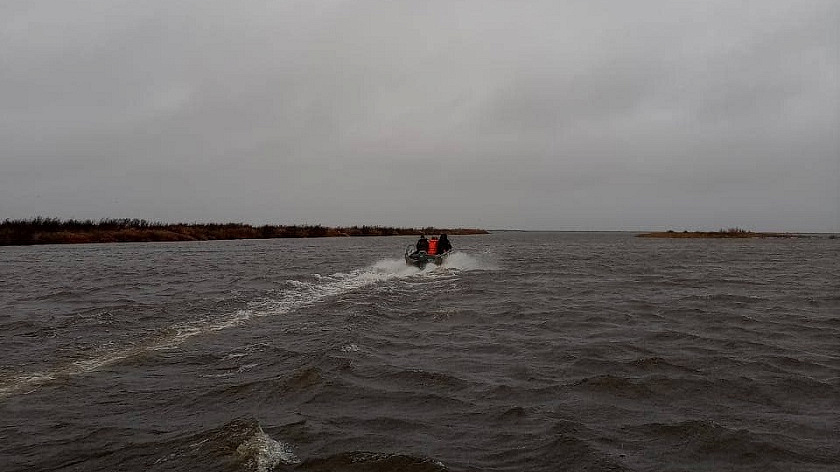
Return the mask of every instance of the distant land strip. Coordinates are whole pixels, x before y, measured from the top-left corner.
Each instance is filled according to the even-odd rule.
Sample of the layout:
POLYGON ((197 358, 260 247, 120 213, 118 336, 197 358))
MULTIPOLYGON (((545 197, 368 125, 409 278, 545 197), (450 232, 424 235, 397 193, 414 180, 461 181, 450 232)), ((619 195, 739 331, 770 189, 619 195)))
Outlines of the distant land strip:
POLYGON ((20 245, 135 242, 188 241, 288 238, 300 238, 417 235, 421 233, 459 235, 489 234, 487 230, 468 228, 403 228, 376 226, 327 227, 319 225, 272 225, 254 226, 242 223, 207 224, 191 223, 166 224, 138 219, 69 220, 38 217, 30 220, 6 220, 0 223, 0 246, 20 245))
POLYGON ((793 233, 761 232, 753 232, 738 228, 725 229, 713 232, 687 231, 678 232, 671 230, 660 232, 653 232, 638 234, 637 237, 648 238, 669 238, 678 239, 701 238, 796 238, 807 237, 804 235, 793 233))

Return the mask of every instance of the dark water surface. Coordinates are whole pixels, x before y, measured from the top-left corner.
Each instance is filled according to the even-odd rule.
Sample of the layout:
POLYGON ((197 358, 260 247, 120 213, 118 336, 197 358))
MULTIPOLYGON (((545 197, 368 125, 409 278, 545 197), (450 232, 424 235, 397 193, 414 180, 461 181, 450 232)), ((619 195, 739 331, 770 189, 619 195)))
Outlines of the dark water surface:
POLYGON ((508 233, 452 238, 457 250, 446 266, 422 271, 404 266, 400 253, 413 238, 352 238, 0 248, 0 470, 259 471, 681 471, 694 470, 839 471, 840 460, 840 241, 823 238, 783 240, 650 240, 624 233, 508 233))

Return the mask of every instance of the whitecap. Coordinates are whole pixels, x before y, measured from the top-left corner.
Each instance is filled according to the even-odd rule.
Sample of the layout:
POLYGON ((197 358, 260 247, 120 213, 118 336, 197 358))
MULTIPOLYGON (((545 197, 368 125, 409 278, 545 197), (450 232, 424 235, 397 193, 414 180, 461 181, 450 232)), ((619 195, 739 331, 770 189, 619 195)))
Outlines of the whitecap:
POLYGON ((354 343, 352 343, 341 347, 341 351, 344 352, 358 352, 359 350, 359 346, 354 343))
POLYGON ((301 462, 294 452, 291 446, 285 443, 275 440, 269 436, 259 427, 257 432, 237 447, 236 452, 238 455, 245 459, 247 467, 251 470, 255 470, 259 472, 266 472, 271 470, 281 464, 297 464, 301 462))

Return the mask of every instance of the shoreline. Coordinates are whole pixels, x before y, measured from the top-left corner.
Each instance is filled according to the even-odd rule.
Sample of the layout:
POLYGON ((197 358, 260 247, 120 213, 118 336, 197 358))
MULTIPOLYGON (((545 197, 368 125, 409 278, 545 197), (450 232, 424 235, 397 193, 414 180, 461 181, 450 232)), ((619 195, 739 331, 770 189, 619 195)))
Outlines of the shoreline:
POLYGON ((755 232, 740 230, 729 230, 725 231, 707 232, 691 231, 693 232, 685 231, 679 232, 671 231, 642 233, 635 236, 637 237, 644 238, 683 239, 740 239, 763 238, 805 238, 809 236, 796 233, 755 232))
POLYGON ((47 218, 36 218, 32 220, 17 220, 0 222, 0 246, 21 246, 55 244, 79 244, 102 243, 203 241, 222 240, 299 238, 348 237, 399 236, 424 234, 474 235, 489 234, 486 230, 474 228, 404 228, 377 226, 326 227, 319 225, 270 225, 254 226, 242 223, 204 224, 195 223, 191 224, 180 223, 172 224, 153 223, 143 220, 131 219, 90 221, 62 220, 47 218))

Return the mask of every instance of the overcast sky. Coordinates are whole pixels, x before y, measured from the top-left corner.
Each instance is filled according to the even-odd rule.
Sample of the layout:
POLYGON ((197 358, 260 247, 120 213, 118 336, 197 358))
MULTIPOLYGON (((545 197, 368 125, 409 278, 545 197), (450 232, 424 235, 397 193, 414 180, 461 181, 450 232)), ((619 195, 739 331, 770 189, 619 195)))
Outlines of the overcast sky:
POLYGON ((737 226, 753 230, 840 231, 840 2, 834 0, 568 1, 302 0, 235 1, 115 0, 0 0, 0 219, 45 216, 76 218, 136 217, 154 220, 343 225, 436 226, 569 230, 716 229, 737 226))

